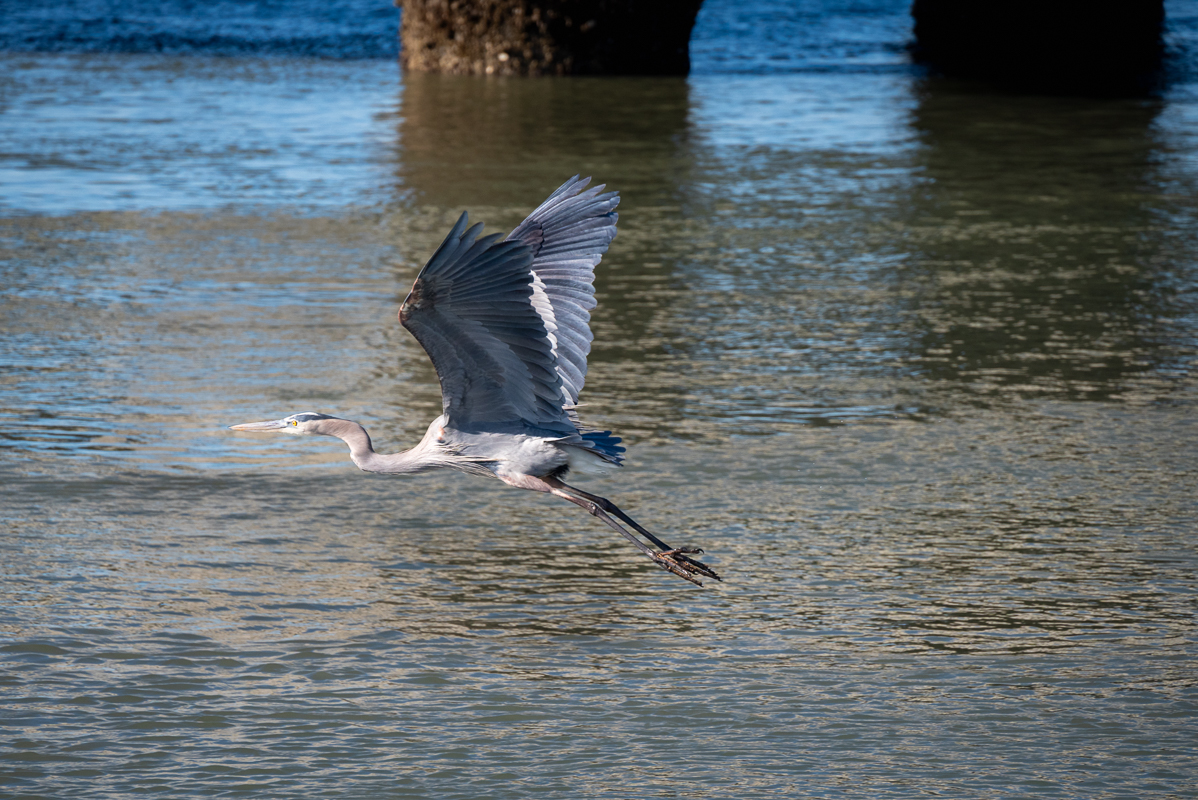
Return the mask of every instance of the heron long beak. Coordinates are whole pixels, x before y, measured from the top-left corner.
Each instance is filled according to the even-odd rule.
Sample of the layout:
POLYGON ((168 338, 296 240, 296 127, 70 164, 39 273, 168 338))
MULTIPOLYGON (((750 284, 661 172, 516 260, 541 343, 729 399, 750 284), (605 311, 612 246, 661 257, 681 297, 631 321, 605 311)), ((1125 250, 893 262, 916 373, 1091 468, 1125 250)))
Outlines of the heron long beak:
POLYGON ((229 427, 232 430, 239 431, 258 432, 285 429, 288 428, 284 419, 270 421, 238 424, 229 427))

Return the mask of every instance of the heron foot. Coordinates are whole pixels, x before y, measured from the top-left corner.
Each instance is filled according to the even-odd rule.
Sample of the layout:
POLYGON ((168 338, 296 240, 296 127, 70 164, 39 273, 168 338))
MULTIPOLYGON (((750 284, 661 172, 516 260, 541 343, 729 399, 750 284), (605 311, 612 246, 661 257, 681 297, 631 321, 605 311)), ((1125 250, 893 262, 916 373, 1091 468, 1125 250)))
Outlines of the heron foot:
POLYGON ((693 548, 686 547, 666 550, 655 553, 651 556, 656 563, 664 569, 699 586, 704 585, 694 576, 699 576, 711 578, 717 581, 722 581, 719 575, 703 562, 690 558, 690 555, 700 554, 704 552, 701 548, 693 548))

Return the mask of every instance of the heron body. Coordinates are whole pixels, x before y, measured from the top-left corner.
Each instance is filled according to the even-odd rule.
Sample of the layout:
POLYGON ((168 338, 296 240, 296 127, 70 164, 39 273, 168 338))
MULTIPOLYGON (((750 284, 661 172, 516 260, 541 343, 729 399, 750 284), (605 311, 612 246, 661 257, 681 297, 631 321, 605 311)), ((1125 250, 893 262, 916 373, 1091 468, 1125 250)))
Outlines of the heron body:
POLYGON ((414 448, 397 454, 376 453, 366 430, 357 422, 306 411, 277 420, 231 426, 233 430, 335 436, 347 443, 353 463, 367 472, 404 474, 446 469, 496 477, 511 486, 549 493, 579 505, 620 533, 662 568, 701 586, 698 577, 720 578, 711 568, 691 557, 702 550, 670 547, 607 500, 564 483, 567 474, 621 466, 625 456, 619 437, 583 425, 576 412, 591 343, 590 310, 594 308, 594 270, 616 233, 618 195, 577 176, 561 186, 505 239, 498 233, 480 238, 481 223, 470 227, 465 212, 418 275, 400 310, 399 320, 423 346, 436 368, 442 391, 443 411, 414 448))

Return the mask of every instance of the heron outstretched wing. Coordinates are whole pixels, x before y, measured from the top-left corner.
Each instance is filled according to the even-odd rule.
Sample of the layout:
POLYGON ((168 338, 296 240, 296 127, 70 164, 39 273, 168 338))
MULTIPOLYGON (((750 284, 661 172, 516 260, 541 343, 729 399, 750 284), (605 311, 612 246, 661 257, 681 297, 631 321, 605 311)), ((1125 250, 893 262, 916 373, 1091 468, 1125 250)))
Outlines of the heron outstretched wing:
POLYGON ((616 192, 603 192, 604 184, 585 191, 590 179, 575 176, 560 187, 507 237, 507 241, 516 241, 533 246, 534 306, 546 323, 568 405, 576 404, 585 380, 588 356, 593 338, 589 325, 591 311, 596 305, 593 286, 594 270, 616 234, 618 196, 616 192))
POLYGON ((468 429, 480 423, 526 422, 537 427, 572 434, 577 430, 569 412, 582 386, 590 342, 589 309, 594 307, 593 270, 614 234, 614 193, 599 195, 601 187, 582 193, 587 182, 572 179, 557 191, 502 243, 498 234, 478 238, 482 225, 469 226, 464 213, 418 276, 400 311, 400 321, 416 337, 431 358, 441 383, 444 413, 455 428, 468 429))

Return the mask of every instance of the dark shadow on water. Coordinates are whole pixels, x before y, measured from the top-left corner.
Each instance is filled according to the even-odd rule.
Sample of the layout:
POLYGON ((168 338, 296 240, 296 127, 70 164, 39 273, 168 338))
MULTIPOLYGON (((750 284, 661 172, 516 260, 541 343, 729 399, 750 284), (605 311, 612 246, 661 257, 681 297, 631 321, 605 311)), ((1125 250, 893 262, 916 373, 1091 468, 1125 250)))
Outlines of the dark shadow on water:
POLYGON ((591 175, 620 189, 626 202, 638 202, 658 193, 677 167, 678 144, 686 134, 688 84, 681 78, 582 78, 498 79, 406 73, 403 79, 398 167, 402 184, 415 192, 418 203, 455 209, 486 205, 523 207, 574 174, 591 175))
POLYGON ((1032 97, 976 92, 953 82, 930 80, 923 85, 911 122, 921 141, 918 183, 906 212, 912 255, 905 270, 918 289, 912 357, 924 378, 960 386, 979 396, 1019 395, 1101 400, 1166 391, 1168 366, 1181 355, 1163 322, 1170 315, 1179 287, 1170 237, 1161 224, 1167 204, 1159 167, 1161 145, 1155 123, 1163 105, 1157 100, 1102 100, 1032 97))
MULTIPOLYGON (((409 73, 404 76, 396 160, 397 185, 411 211, 431 216, 421 261, 461 211, 469 211, 473 221, 485 221, 488 231, 510 230, 557 186, 574 174, 589 175, 621 193, 619 234, 595 275, 599 307, 591 314, 595 340, 591 355, 586 402, 602 406, 602 392, 615 390, 613 374, 639 373, 647 360, 662 352, 663 344, 652 330, 668 295, 676 258, 662 234, 681 225, 678 186, 688 178, 691 164, 687 146, 690 90, 684 78, 583 78, 491 79, 409 73)), ((647 379, 637 383, 643 398, 671 392, 667 381, 647 379)), ((670 398, 662 398, 662 408, 674 406, 670 398)))

